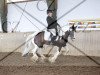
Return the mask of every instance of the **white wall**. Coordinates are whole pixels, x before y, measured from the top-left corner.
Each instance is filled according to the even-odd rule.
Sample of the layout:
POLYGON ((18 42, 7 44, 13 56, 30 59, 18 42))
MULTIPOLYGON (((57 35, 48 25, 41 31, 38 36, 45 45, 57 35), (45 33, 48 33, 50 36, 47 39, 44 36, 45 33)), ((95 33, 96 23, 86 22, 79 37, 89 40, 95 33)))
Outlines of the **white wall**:
MULTIPOLYGON (((39 11, 36 6, 37 5, 37 1, 33 1, 31 2, 27 2, 26 10, 24 11, 28 11, 26 12, 30 13, 31 16, 32 14, 32 17, 30 16, 29 15, 25 13, 23 14, 26 16, 22 16, 22 18, 18 26, 17 31, 23 32, 32 31, 38 31, 40 29, 41 30, 45 28, 42 24, 41 26, 41 23, 40 23, 34 19, 32 18, 33 16, 34 17, 44 24, 46 26, 47 26, 46 17, 47 17, 46 13, 47 7, 46 3, 42 2, 41 1, 39 5, 40 9, 46 9, 43 11, 39 11), (35 24, 39 29, 38 29, 33 25, 35 24), (28 17, 29 20, 27 20, 28 17)), ((10 23, 12 24, 8 23, 8 30, 11 31, 13 27, 14 28, 18 22, 20 18, 22 13, 19 13, 23 11, 21 10, 16 6, 13 4, 8 4, 8 17, 7 17, 9 22, 12 22, 10 23)), ((16 3, 17 5, 24 9, 26 2, 22 3, 16 3)))
MULTIPOLYGON (((71 9, 83 0, 58 0, 58 11, 57 15, 59 20, 58 19, 58 23, 62 26, 67 25, 68 21, 68 20, 79 19, 89 19, 100 18, 100 0, 86 0, 85 2, 75 9, 68 14, 64 15, 64 17, 60 19, 59 19, 60 17, 71 9)), ((44 23, 47 27, 47 25, 46 19, 47 15, 46 13, 47 7, 46 3, 42 2, 41 2, 39 7, 42 9, 45 9, 45 11, 39 11, 36 6, 37 2, 38 1, 31 1, 33 2, 28 2, 28 4, 26 8, 26 11, 36 18, 40 21, 44 23)), ((17 29, 17 31, 24 32, 35 31, 39 30, 32 24, 34 24, 39 27, 40 30, 44 29, 45 27, 31 17, 25 13, 23 14, 28 17, 32 22, 32 23, 27 20, 23 15, 19 25, 17 29)), ((21 15, 22 14, 18 11, 22 11, 21 12, 23 11, 21 10, 15 6, 13 5, 15 4, 8 4, 8 21, 12 22, 11 23, 11 25, 9 22, 8 26, 9 31, 11 31, 18 22, 21 15)), ((23 8, 24 8, 24 7, 26 3, 17 3, 17 5, 18 5, 23 8)))
MULTIPOLYGON (((66 25, 68 20, 79 19, 89 19, 100 18, 100 7, 99 9, 100 5, 100 0, 85 0, 85 2, 83 3, 75 9, 68 14, 67 14, 62 18, 59 20, 59 23, 62 25, 66 25)), ((71 9, 84 0, 65 0, 61 1, 63 0, 58 0, 58 18, 62 16, 62 15, 66 13, 71 9)))

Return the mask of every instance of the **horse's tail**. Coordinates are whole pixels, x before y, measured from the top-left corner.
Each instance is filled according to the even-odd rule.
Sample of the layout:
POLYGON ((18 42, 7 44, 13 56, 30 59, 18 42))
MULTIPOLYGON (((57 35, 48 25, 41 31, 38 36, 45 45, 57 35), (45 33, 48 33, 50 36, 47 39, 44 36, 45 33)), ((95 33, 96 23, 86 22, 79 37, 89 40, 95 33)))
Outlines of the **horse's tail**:
POLYGON ((40 32, 36 32, 28 36, 25 42, 25 48, 22 53, 22 56, 26 56, 29 52, 34 46, 33 47, 32 41, 34 41, 34 37, 40 32))

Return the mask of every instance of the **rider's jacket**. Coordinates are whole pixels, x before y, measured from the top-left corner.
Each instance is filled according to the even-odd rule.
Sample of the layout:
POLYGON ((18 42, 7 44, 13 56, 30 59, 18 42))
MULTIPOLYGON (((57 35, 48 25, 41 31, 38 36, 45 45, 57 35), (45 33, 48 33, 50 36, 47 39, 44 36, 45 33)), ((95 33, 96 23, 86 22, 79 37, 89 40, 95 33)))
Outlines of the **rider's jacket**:
POLYGON ((57 25, 60 25, 56 22, 58 21, 53 18, 53 17, 48 16, 46 20, 47 20, 48 25, 47 29, 51 29, 55 28, 56 30, 57 26, 57 25))

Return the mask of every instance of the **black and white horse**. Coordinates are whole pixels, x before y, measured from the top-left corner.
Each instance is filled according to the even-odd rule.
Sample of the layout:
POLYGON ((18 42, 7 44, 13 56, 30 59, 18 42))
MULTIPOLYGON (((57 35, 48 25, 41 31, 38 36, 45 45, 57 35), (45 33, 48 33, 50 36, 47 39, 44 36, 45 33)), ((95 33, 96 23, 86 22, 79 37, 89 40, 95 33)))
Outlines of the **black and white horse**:
MULTIPOLYGON (((43 61, 45 58, 45 57, 41 52, 41 55, 40 53, 38 57, 38 50, 42 50, 44 44, 49 45, 51 45, 51 41, 49 40, 47 40, 45 38, 46 35, 44 34, 47 32, 43 31, 41 32, 36 32, 28 36, 28 38, 26 40, 25 49, 22 54, 22 56, 24 56, 29 53, 30 50, 32 50, 33 56, 32 55, 32 59, 35 63, 38 59, 39 57, 40 56, 43 61)), ((59 55, 61 51, 62 47, 68 47, 66 45, 68 41, 68 37, 70 36, 73 31, 73 34, 75 30, 76 32, 76 27, 72 28, 74 27, 70 27, 69 30, 65 31, 63 35, 62 34, 61 38, 59 38, 56 42, 55 40, 52 44, 53 46, 57 46, 57 50, 53 57, 50 57, 49 60, 51 62, 55 62, 55 61, 59 55)), ((49 39, 50 35, 48 36, 47 34, 48 39, 49 39)))

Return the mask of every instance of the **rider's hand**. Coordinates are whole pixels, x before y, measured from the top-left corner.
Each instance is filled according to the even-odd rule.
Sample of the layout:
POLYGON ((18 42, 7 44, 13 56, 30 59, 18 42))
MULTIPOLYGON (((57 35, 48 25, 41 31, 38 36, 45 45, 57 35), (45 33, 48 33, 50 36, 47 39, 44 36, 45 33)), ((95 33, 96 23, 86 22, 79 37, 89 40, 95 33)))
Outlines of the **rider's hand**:
POLYGON ((61 27, 58 23, 59 28, 61 28, 61 27))

